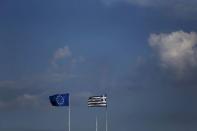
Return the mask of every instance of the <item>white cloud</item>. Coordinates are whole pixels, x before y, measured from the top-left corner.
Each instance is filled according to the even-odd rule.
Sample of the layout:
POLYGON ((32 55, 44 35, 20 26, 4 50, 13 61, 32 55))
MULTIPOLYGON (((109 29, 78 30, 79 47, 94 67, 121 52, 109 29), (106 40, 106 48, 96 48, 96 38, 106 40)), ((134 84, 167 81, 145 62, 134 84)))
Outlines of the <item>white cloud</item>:
POLYGON ((64 46, 66 47, 60 48, 54 53, 54 59, 60 59, 71 56, 72 54, 68 46, 64 46))
POLYGON ((197 43, 197 33, 193 32, 188 33, 186 32, 181 31, 178 31, 170 33, 163 34, 165 33, 157 34, 151 34, 149 40, 150 46, 156 50, 157 54, 158 54, 163 67, 169 68, 174 70, 179 73, 182 73, 187 70, 191 68, 193 68, 197 66, 197 47, 196 49, 197 43))
POLYGON ((24 94, 20 96, 16 99, 15 103, 19 104, 17 105, 26 106, 35 106, 39 104, 39 97, 35 95, 28 94, 24 94))
POLYGON ((161 0, 101 0, 105 3, 109 5, 109 4, 118 3, 127 3, 140 6, 167 6, 177 8, 177 7, 186 8, 186 6, 189 10, 189 8, 193 10, 194 8, 191 7, 195 7, 194 4, 197 4, 197 1, 195 0, 186 0, 188 1, 182 0, 173 0, 169 1, 161 0))
POLYGON ((62 59, 72 57, 72 52, 71 52, 69 47, 67 46, 65 46, 65 47, 57 49, 54 54, 52 59, 52 63, 53 65, 57 65, 57 62, 62 59))
POLYGON ((42 101, 40 97, 41 96, 28 94, 25 94, 17 96, 15 99, 4 101, 6 100, 2 101, 4 100, 0 100, 0 109, 14 109, 22 107, 39 107, 41 105, 41 101, 42 101))
POLYGON ((122 2, 131 4, 135 5, 144 6, 152 6, 156 4, 157 4, 161 5, 159 4, 163 2, 160 0, 103 0, 103 2, 109 5, 115 3, 117 3, 122 2))
POLYGON ((170 15, 177 17, 183 18, 196 19, 197 7, 196 9, 197 1, 195 0, 173 0, 169 1, 165 0, 102 0, 104 4, 108 5, 112 5, 122 3, 128 4, 141 7, 151 7, 161 9, 165 9, 166 14, 172 16, 170 15))
POLYGON ((83 56, 75 57, 73 56, 71 51, 69 47, 67 46, 62 47, 64 48, 60 48, 55 51, 52 58, 52 62, 51 62, 54 67, 57 67, 58 65, 58 63, 59 61, 67 59, 68 63, 71 64, 81 63, 85 61, 85 58, 83 56))
POLYGON ((51 64, 47 71, 43 76, 52 82, 57 82, 64 81, 66 79, 75 78, 79 76, 76 72, 76 68, 80 67, 78 65, 85 62, 85 58, 82 56, 78 56, 78 57, 74 54, 72 52, 70 48, 67 45, 62 48, 59 48, 55 50, 51 59, 51 64))

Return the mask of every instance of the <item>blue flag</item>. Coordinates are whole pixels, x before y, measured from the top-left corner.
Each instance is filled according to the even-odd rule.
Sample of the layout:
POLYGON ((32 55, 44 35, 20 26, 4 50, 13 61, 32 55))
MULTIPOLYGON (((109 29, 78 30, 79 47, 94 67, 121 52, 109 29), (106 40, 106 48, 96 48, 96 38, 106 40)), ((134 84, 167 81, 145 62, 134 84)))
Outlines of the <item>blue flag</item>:
POLYGON ((49 99, 50 101, 52 106, 69 106, 69 93, 65 93, 67 94, 57 94, 50 96, 49 95, 49 99))

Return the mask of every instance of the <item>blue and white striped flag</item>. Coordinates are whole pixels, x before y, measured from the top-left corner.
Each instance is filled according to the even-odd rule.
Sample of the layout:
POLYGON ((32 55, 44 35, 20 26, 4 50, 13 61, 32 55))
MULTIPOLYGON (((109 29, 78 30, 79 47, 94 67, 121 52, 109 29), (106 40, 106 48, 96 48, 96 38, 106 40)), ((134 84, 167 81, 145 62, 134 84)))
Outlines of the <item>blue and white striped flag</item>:
POLYGON ((105 95, 101 95, 103 96, 92 96, 88 98, 88 107, 107 107, 107 96, 105 95))

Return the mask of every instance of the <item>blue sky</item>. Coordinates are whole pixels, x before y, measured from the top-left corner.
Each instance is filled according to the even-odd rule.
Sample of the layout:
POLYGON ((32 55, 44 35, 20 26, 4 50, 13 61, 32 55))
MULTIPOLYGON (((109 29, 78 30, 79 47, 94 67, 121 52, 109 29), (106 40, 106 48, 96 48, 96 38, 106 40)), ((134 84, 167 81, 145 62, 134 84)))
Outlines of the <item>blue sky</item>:
POLYGON ((17 1, 11 0, 6 1, 2 0, 0 3, 0 61, 0 130, 9 131, 64 131, 67 127, 67 108, 51 108, 48 98, 49 95, 61 92, 71 92, 71 97, 72 109, 71 130, 75 131, 82 130, 94 130, 95 115, 99 115, 99 130, 104 130, 104 109, 89 109, 87 106, 87 98, 92 95, 108 93, 109 130, 118 131, 128 131, 132 130, 141 131, 172 131, 176 130, 183 131, 188 130, 195 131, 197 128, 196 124, 197 120, 196 88, 197 54, 196 43, 197 45, 197 21, 196 17, 197 9, 193 6, 197 4, 196 0, 173 0, 170 2, 158 0, 60 0, 53 1, 51 0, 21 0, 17 1))

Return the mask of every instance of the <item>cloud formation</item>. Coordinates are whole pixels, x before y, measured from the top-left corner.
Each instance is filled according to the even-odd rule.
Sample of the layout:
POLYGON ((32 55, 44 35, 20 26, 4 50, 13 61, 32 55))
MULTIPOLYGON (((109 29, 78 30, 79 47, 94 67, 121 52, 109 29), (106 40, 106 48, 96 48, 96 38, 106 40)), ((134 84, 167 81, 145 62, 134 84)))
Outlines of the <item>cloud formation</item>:
POLYGON ((36 108, 40 106, 41 104, 40 100, 41 100, 40 96, 31 94, 25 94, 24 92, 24 94, 16 96, 16 97, 10 100, 0 100, 0 110, 4 109, 8 110, 9 109, 16 109, 22 107, 28 107, 32 108, 36 107, 36 108))
POLYGON ((182 0, 173 0, 169 1, 161 0, 102 0, 106 5, 110 5, 122 3, 128 4, 141 7, 148 7, 155 8, 161 10, 163 10, 167 15, 171 15, 176 17, 183 18, 196 19, 195 15, 197 12, 197 7, 196 9, 197 1, 195 0, 186 0, 188 1, 182 0))
POLYGON ((54 54, 52 59, 52 63, 53 65, 57 65, 57 62, 62 59, 71 57, 72 56, 72 52, 71 52, 69 47, 67 46, 62 47, 64 48, 60 48, 56 50, 54 54))
POLYGON ((47 84, 47 82, 43 79, 37 75, 35 78, 33 77, 28 76, 26 79, 14 80, 1 80, 0 83, 0 111, 11 110, 21 109, 29 107, 27 108, 30 109, 45 109, 43 108, 47 107, 42 105, 46 105, 46 100, 42 99, 46 97, 47 97, 48 94, 46 94, 48 90, 45 89, 45 84, 47 84))
POLYGON ((69 47, 70 46, 65 45, 67 46, 62 47, 64 48, 59 48, 54 52, 51 63, 52 63, 52 65, 56 67, 58 66, 58 62, 60 62, 62 60, 67 59, 70 64, 74 64, 82 62, 86 61, 85 60, 85 58, 81 56, 77 57, 78 58, 74 57, 74 56, 69 47))
POLYGON ((116 3, 120 2, 124 2, 136 5, 143 6, 153 6, 154 5, 164 3, 162 1, 158 0, 110 0, 104 1, 104 0, 102 1, 108 4, 116 3))
POLYGON ((175 32, 170 33, 152 34, 150 35, 149 42, 150 46, 155 50, 159 57, 162 65, 163 67, 172 69, 178 73, 182 73, 187 70, 193 68, 197 66, 197 47, 196 49, 197 43, 197 33, 193 32, 188 33, 183 31, 177 31, 175 32))
POLYGON ((192 5, 197 3, 197 1, 193 0, 186 0, 188 1, 180 0, 165 1, 161 0, 105 0, 105 1, 103 0, 103 2, 110 4, 111 3, 124 2, 140 6, 168 6, 173 7, 174 5, 174 8, 185 8, 194 10, 195 9, 191 7, 195 7, 192 5), (190 7, 187 7, 188 6, 190 7))

